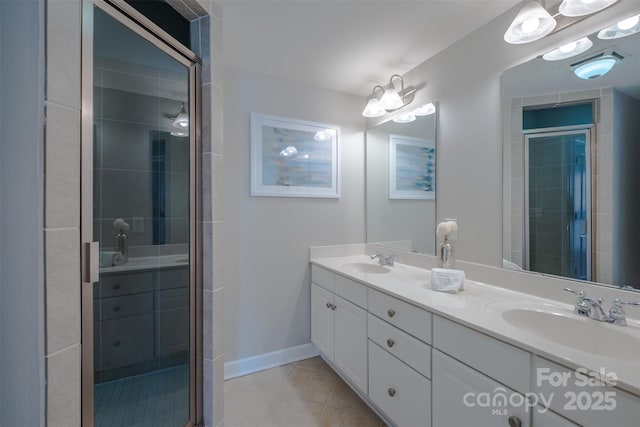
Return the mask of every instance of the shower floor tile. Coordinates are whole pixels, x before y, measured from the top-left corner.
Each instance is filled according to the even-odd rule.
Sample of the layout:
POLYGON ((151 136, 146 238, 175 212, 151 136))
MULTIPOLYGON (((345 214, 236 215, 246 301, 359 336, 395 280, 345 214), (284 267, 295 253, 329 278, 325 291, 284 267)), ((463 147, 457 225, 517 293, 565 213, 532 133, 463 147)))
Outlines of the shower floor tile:
POLYGON ((188 365, 182 365, 177 367, 155 371, 145 374, 104 383, 96 385, 94 391, 94 418, 96 427, 119 427, 123 426, 152 427, 180 427, 185 425, 189 416, 189 374, 188 365))

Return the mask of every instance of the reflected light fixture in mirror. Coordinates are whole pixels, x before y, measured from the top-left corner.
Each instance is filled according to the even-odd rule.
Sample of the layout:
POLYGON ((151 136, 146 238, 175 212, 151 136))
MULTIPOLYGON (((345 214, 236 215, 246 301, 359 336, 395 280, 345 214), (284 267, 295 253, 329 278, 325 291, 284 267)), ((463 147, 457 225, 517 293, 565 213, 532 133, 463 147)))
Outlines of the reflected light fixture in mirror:
POLYGON ((608 73, 617 63, 617 58, 610 55, 605 55, 584 63, 574 69, 574 74, 581 79, 588 80, 594 79, 602 76, 608 73))
POLYGON ((548 61, 554 61, 566 59, 580 54, 585 52, 593 46, 593 42, 587 37, 584 37, 580 39, 566 44, 543 55, 542 58, 548 61))
POLYGON ((423 116, 427 116, 435 113, 436 109, 434 103, 429 103, 419 107, 412 111, 407 112, 400 114, 393 119, 394 122, 399 123, 409 123, 415 121, 417 117, 423 116))
POLYGON ((504 35, 504 39, 507 43, 514 44, 522 44, 531 42, 541 39, 555 29, 557 22, 541 4, 537 2, 531 2, 524 5, 520 10, 518 14, 504 35))
POLYGON ((178 114, 173 120, 172 128, 170 133, 172 136, 185 137, 189 136, 189 117, 186 111, 183 103, 181 106, 181 110, 178 114))
POLYGON ((628 18, 624 19, 613 25, 602 30, 598 34, 598 38, 604 40, 621 38, 640 32, 640 15, 635 15, 628 18))
POLYGON ((587 15, 598 12, 610 6, 619 0, 564 0, 559 7, 559 12, 563 15, 569 17, 575 17, 587 15))

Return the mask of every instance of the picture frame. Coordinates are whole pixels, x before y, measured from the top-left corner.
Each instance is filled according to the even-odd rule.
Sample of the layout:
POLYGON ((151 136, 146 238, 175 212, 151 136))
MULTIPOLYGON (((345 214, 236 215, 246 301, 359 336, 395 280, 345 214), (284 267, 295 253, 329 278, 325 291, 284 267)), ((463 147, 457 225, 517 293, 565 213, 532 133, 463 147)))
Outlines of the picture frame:
POLYGON ((436 180, 435 172, 436 166, 436 150, 435 141, 400 135, 389 134, 389 199, 402 199, 435 200, 436 180))
POLYGON ((251 113, 251 196, 286 197, 340 198, 339 156, 340 138, 340 127, 333 125, 256 113, 251 113))

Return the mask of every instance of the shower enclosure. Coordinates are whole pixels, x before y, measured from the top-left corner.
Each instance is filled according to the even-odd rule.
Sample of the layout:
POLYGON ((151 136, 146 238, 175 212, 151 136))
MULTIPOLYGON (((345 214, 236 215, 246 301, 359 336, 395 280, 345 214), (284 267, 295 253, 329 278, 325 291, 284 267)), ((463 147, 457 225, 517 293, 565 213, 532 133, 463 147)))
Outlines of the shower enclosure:
POLYGON ((552 131, 532 130, 525 136, 525 261, 527 270, 585 280, 591 280, 591 200, 590 159, 590 129, 567 128, 552 131))
POLYGON ((197 290, 196 189, 199 112, 199 60, 183 46, 155 31, 150 32, 150 25, 123 2, 86 1, 83 11, 83 83, 82 174, 82 241, 86 243, 83 255, 82 394, 82 418, 84 426, 181 426, 198 424, 201 412, 201 361, 198 355, 201 312, 197 290))

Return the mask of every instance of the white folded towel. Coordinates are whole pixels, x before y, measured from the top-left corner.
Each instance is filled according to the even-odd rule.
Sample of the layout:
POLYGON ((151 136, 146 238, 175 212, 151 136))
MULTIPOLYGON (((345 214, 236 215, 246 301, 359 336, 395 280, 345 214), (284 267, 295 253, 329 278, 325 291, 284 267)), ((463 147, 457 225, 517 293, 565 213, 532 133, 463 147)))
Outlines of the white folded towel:
POLYGON ((463 270, 438 268, 433 268, 431 274, 431 288, 436 291, 442 291, 455 293, 464 289, 465 274, 463 270))
POLYGON ((100 267, 108 267, 120 265, 124 264, 125 262, 123 255, 117 251, 105 251, 100 253, 100 267))

